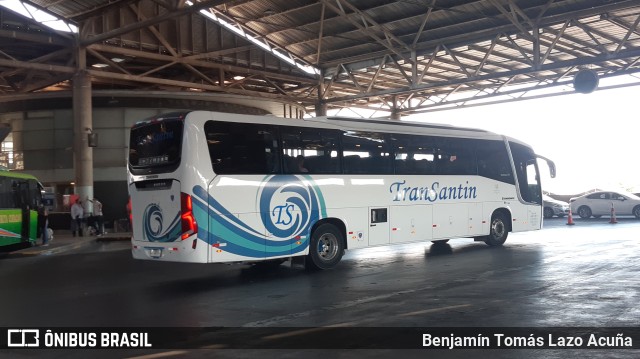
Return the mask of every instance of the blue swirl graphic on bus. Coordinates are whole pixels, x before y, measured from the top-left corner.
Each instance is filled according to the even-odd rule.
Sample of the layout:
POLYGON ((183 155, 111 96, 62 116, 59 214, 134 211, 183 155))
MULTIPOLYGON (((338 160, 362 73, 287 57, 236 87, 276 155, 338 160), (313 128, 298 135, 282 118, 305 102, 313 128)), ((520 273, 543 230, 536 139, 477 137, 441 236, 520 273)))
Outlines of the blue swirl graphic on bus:
POLYGON ((143 235, 146 240, 154 242, 169 242, 174 241, 179 238, 181 229, 180 224, 180 213, 176 214, 175 218, 171 221, 166 230, 164 228, 164 218, 162 210, 158 204, 152 203, 145 208, 143 215, 143 235))
POLYGON ((263 224, 268 232, 279 238, 291 238, 308 232, 311 224, 316 222, 319 218, 319 205, 317 196, 312 186, 296 177, 297 176, 275 176, 266 182, 259 196, 259 208, 262 213, 268 213, 268 216, 263 216, 263 224))
MULTIPOLYGON (((319 188, 309 176, 278 175, 265 177, 256 194, 256 206, 258 223, 242 220, 240 216, 229 210, 204 188, 197 185, 193 187, 194 201, 194 213, 199 225, 198 238, 205 241, 209 244, 224 243, 220 250, 246 257, 261 258, 286 255, 300 252, 308 246, 311 227, 321 218, 326 217, 326 210, 323 196, 319 188), (207 222, 209 226, 201 226, 207 222)), ((216 193, 222 189, 212 189, 216 193)))

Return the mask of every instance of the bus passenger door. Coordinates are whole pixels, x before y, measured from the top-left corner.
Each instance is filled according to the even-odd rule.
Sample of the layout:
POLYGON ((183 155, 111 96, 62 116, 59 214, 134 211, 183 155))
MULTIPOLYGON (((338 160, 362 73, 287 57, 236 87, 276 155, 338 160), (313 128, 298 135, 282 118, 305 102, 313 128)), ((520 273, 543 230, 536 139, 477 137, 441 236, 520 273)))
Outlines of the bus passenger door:
POLYGON ((369 207, 369 245, 372 246, 376 245, 387 244, 390 242, 389 235, 389 224, 388 207, 369 207))
POLYGON ((14 182, 14 188, 13 186, 14 196, 14 200, 16 208, 19 208, 21 212, 20 228, 22 240, 29 240, 30 231, 30 217, 29 200, 29 196, 28 185, 26 181, 19 182, 14 182))

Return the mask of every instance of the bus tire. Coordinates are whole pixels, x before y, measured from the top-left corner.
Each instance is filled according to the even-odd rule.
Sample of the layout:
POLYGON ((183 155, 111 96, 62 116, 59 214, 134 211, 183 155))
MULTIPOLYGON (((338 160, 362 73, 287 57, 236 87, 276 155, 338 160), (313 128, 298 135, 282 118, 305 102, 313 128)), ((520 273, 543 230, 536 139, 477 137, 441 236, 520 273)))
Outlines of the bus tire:
POLYGON ((312 234, 309 246, 309 252, 307 260, 305 262, 307 269, 314 270, 321 270, 333 268, 341 259, 345 250, 344 237, 338 228, 332 224, 328 223, 324 223, 317 227, 312 234))
POLYGON ((504 214, 498 212, 493 215, 491 220, 490 229, 490 234, 485 238, 485 243, 490 246, 502 246, 506 240, 508 235, 508 223, 506 218, 504 214))

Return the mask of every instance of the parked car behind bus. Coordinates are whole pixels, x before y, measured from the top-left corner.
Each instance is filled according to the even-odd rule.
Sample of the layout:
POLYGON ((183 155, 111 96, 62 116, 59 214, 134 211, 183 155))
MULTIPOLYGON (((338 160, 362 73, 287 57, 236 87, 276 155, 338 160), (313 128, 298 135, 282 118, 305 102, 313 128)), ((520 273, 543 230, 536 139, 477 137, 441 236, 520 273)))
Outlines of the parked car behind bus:
POLYGON ((543 206, 544 204, 543 214, 545 219, 551 218, 555 215, 561 218, 569 214, 569 204, 565 202, 557 200, 547 195, 543 194, 543 206))
POLYGON ((570 199, 572 210, 582 218, 598 217, 611 214, 611 207, 613 203, 616 215, 633 215, 637 218, 640 218, 640 197, 631 193, 607 191, 597 191, 570 199))

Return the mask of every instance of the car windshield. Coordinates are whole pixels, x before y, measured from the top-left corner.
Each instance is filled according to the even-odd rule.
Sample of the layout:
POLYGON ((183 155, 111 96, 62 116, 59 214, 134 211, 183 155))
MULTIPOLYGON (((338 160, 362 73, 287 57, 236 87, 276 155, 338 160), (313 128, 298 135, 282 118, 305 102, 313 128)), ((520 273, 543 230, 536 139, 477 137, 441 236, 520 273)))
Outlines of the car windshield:
POLYGON ((636 196, 635 194, 629 193, 624 193, 623 195, 629 198, 635 200, 639 200, 640 202, 640 197, 636 196))

